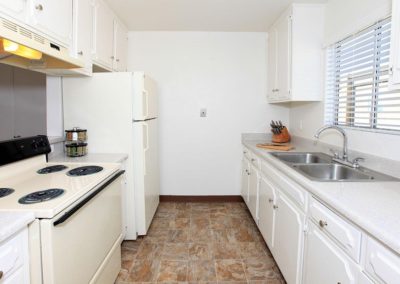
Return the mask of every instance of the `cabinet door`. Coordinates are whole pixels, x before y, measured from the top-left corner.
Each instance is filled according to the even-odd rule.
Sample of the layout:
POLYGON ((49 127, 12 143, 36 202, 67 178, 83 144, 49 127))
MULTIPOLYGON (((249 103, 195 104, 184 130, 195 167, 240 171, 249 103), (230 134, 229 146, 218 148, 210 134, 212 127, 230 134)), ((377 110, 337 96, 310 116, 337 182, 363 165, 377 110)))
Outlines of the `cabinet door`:
POLYGON ((279 100, 290 99, 291 71, 291 23, 292 23, 290 14, 285 14, 276 25, 277 35, 277 92, 279 100))
POLYGON ((0 13, 15 19, 22 22, 25 22, 27 14, 27 0, 11 0, 13 1, 7 0, 0 0, 0 13))
POLYGON ((270 184, 265 176, 261 175, 260 179, 259 188, 259 211, 258 215, 259 219, 259 229, 265 241, 270 249, 272 249, 274 245, 274 228, 275 212, 274 207, 275 195, 275 191, 272 185, 270 184))
POLYGON ((95 17, 94 52, 95 54, 93 60, 102 67, 111 70, 113 65, 114 58, 113 53, 114 24, 114 18, 113 14, 106 4, 102 1, 98 0, 95 5, 95 17))
POLYGON ((277 91, 277 71, 278 73, 277 66, 277 32, 275 27, 272 27, 269 32, 268 35, 268 90, 267 94, 268 100, 272 101, 276 100, 278 94, 277 91))
POLYGON ((249 200, 249 173, 250 175, 249 166, 249 161, 245 158, 243 158, 242 163, 242 177, 241 181, 242 181, 241 189, 241 193, 242 197, 246 204, 248 204, 249 200))
POLYGON ((391 43, 391 52, 390 59, 391 63, 390 65, 391 70, 389 78, 389 83, 392 88, 400 89, 400 0, 393 0, 392 3, 393 6, 392 11, 392 20, 391 43))
POLYGON ((71 46, 72 40, 73 12, 72 4, 72 0, 31 0, 31 14, 30 21, 33 26, 38 30, 57 41, 61 44, 67 48, 71 46))
POLYGON ((127 63, 128 43, 127 32, 123 26, 118 21, 114 21, 114 61, 114 67, 113 69, 120 72, 124 72, 127 71, 127 63))
POLYGON ((91 50, 93 26, 93 7, 91 4, 91 0, 74 0, 74 52, 73 56, 77 57, 85 62, 84 72, 90 75, 92 71, 92 57, 91 50))
POLYGON ((356 283, 358 275, 357 267, 333 242, 329 240, 327 236, 318 228, 314 224, 310 222, 310 230, 306 238, 306 242, 304 258, 305 267, 304 272, 304 283, 310 284, 333 283, 338 283, 345 284, 356 283))
POLYGON ((304 216, 286 196, 281 192, 279 192, 276 204, 275 221, 274 246, 272 252, 277 263, 285 279, 289 284, 300 283, 301 277, 302 250, 303 244, 303 238, 304 216))
POLYGON ((258 224, 258 217, 257 213, 258 207, 258 192, 259 176, 259 172, 256 167, 252 164, 250 164, 249 188, 249 198, 248 207, 256 223, 258 224))

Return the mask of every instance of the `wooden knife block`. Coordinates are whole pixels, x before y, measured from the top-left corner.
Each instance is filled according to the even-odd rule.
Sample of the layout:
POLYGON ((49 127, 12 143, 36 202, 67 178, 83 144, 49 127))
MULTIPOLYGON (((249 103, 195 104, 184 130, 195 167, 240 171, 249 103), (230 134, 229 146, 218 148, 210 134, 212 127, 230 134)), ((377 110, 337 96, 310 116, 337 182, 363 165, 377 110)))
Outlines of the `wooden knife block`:
POLYGON ((279 134, 273 134, 272 138, 272 142, 275 143, 285 143, 289 142, 291 138, 289 133, 286 127, 284 127, 281 131, 281 133, 279 134))

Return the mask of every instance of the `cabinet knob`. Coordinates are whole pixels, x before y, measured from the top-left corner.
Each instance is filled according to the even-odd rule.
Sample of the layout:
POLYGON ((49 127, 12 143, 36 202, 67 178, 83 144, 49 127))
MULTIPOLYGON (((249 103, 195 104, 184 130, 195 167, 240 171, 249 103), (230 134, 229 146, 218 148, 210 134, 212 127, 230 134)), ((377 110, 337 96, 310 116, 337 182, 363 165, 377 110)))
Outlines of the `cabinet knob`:
POLYGON ((256 161, 253 157, 251 160, 252 162, 256 161))
POLYGON ((116 59, 116 62, 119 62, 120 60, 121 59, 116 59))
POLYGON ((328 225, 326 221, 320 220, 319 222, 319 226, 322 228, 328 225))
POLYGON ((39 4, 35 6, 35 9, 39 11, 43 11, 43 5, 39 4))
POLYGON ((78 54, 78 55, 83 56, 84 52, 83 54, 83 51, 79 51, 78 54))
POLYGON ((113 60, 116 58, 113 56, 109 57, 113 60))
POLYGON ((278 207, 279 206, 275 205, 274 204, 273 209, 278 209, 278 207))
POLYGON ((243 154, 246 154, 247 152, 248 151, 243 151, 243 154))
POLYGON ((269 200, 268 198, 268 202, 271 203, 274 201, 271 197, 269 200))

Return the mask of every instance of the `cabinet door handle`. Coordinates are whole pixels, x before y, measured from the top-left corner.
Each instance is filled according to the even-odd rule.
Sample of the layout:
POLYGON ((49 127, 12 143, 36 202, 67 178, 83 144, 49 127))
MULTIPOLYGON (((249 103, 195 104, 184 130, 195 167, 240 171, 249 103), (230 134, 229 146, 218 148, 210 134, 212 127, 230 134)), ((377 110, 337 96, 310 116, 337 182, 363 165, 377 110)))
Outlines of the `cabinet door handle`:
POLYGON ((121 59, 116 59, 116 62, 119 62, 120 60, 121 59))
POLYGON ((271 203, 274 201, 271 197, 269 200, 268 198, 268 202, 271 203))
POLYGON ((248 151, 243 151, 243 154, 246 154, 247 152, 248 151))
POLYGON ((116 58, 113 56, 109 57, 113 60, 116 58))
POLYGON ((83 56, 84 52, 83 54, 83 51, 79 51, 78 54, 78 55, 83 56))
POLYGON ((278 209, 278 207, 279 206, 275 205, 274 204, 273 209, 278 209))
POLYGON ((39 4, 35 6, 35 9, 39 11, 43 11, 43 5, 39 4))
POLYGON ((319 222, 319 226, 322 228, 328 225, 326 221, 320 220, 319 222))

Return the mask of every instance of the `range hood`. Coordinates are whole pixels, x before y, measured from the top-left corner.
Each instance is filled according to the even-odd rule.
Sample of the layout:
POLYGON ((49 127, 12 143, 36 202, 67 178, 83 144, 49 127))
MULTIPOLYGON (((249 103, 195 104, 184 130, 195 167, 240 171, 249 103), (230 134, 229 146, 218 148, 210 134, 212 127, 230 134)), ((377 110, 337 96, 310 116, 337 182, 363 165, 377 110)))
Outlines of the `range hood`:
POLYGON ((40 35, 8 20, 0 17, 0 63, 6 64, 22 68, 40 72, 52 75, 62 75, 64 71, 71 72, 71 69, 80 68, 84 67, 84 62, 70 56, 68 49, 60 45, 54 43, 40 35))

